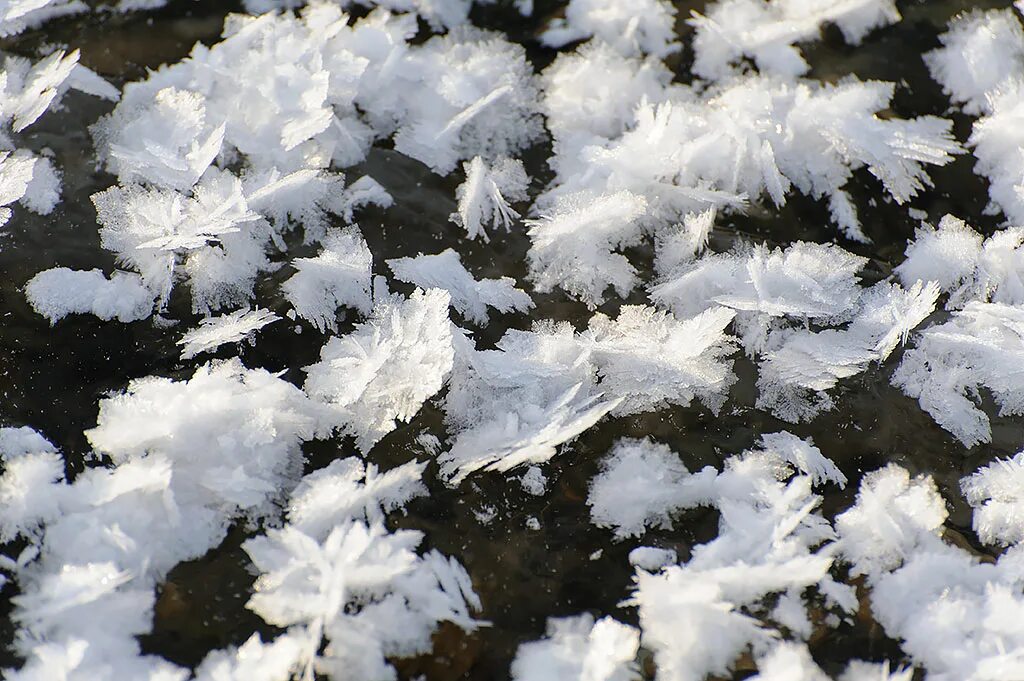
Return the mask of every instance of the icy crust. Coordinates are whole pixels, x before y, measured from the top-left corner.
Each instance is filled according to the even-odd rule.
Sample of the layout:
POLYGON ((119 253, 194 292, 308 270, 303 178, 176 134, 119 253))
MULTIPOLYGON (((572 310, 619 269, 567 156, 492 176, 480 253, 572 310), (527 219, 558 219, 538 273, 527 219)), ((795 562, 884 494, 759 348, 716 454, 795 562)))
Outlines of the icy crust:
POLYGON ((702 78, 713 80, 726 79, 736 74, 743 58, 751 58, 761 73, 794 78, 805 74, 810 68, 795 44, 820 39, 822 26, 831 23, 837 25, 848 43, 856 45, 873 29, 897 22, 902 18, 893 0, 721 0, 710 4, 702 14, 694 11, 688 23, 695 28, 693 73, 702 78))

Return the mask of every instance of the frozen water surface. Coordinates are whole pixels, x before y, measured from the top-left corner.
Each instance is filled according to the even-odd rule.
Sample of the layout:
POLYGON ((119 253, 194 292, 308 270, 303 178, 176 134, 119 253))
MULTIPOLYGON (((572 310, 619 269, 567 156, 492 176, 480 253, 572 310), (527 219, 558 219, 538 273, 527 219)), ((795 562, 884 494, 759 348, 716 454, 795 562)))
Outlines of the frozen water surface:
POLYGON ((25 1, 0 2, 9 62, 7 93, 54 49, 78 50, 79 71, 55 58, 29 95, 2 110, 4 160, 0 272, 0 490, 0 667, 10 679, 285 679, 289 678, 432 679, 1008 679, 1024 676, 1021 456, 1024 443, 1024 269, 1019 160, 1024 31, 1010 2, 805 0, 482 2, 395 0, 346 8, 369 29, 350 36, 327 10, 306 26, 275 24, 277 43, 232 19, 233 48, 204 48, 125 93, 115 115, 110 93, 219 40, 226 15, 299 3, 181 1, 125 13, 25 1), (92 196, 119 184, 142 202, 99 224, 92 196), (33 187, 19 158, 59 171, 60 203, 44 169, 33 187), (52 95, 57 107, 40 114, 31 105, 52 95))

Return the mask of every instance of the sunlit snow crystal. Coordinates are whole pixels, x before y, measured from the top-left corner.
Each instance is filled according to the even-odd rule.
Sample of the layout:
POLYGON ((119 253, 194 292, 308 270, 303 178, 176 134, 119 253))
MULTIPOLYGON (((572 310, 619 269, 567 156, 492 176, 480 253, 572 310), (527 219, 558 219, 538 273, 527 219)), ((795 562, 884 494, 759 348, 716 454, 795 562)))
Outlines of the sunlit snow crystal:
POLYGON ((893 375, 892 382, 912 398, 943 427, 968 447, 992 440, 989 418, 980 407, 980 388, 986 388, 1000 408, 1001 416, 1024 414, 1024 386, 1016 372, 1008 369, 1024 359, 1024 308, 997 303, 970 302, 947 322, 927 327, 914 337, 914 346, 905 353, 902 362, 893 375))
POLYGON ((152 102, 127 104, 117 108, 109 121, 103 123, 97 133, 109 146, 109 166, 123 184, 142 182, 184 191, 195 185, 220 151, 225 132, 225 122, 213 127, 206 125, 207 112, 204 98, 196 92, 169 87, 157 92, 152 102))
POLYGON ((637 271, 623 255, 614 251, 637 244, 644 234, 637 222, 646 211, 647 204, 643 198, 625 191, 602 196, 581 195, 567 196, 558 203, 550 214, 526 222, 531 243, 528 259, 531 277, 538 292, 548 292, 558 286, 594 308, 604 301, 605 291, 610 285, 624 298, 637 284, 637 271))
POLYGON ((236 681, 242 679, 249 681, 277 681, 290 678, 306 651, 307 644, 306 637, 285 633, 267 644, 262 641, 259 634, 254 634, 243 644, 236 649, 214 651, 207 656, 195 671, 195 681, 236 681))
MULTIPOLYGON (((556 144, 575 148, 582 143, 590 143, 595 136, 611 139, 620 136, 633 120, 634 109, 644 100, 655 102, 661 101, 667 93, 665 88, 673 76, 664 64, 656 58, 625 57, 605 42, 597 40, 586 43, 573 52, 561 52, 542 74, 543 93, 541 103, 548 127, 555 139, 556 144)), ((557 162, 566 151, 560 150, 550 161, 557 162)))
POLYGON ((299 316, 313 323, 320 331, 335 330, 337 309, 341 306, 351 307, 367 315, 372 308, 371 287, 372 254, 356 227, 348 227, 342 230, 329 232, 323 239, 321 252, 315 257, 294 259, 291 264, 297 270, 296 274, 282 284, 282 291, 299 316))
POLYGON ((522 47, 494 34, 465 27, 431 39, 417 51, 410 66, 421 74, 421 83, 413 88, 399 121, 400 126, 394 138, 395 149, 424 163, 440 174, 448 174, 459 161, 479 156, 487 160, 513 156, 539 137, 541 130, 535 79, 522 47))
MULTIPOLYGON (((729 254, 711 254, 694 261, 686 260, 665 272, 662 279, 650 289, 652 301, 671 308, 679 316, 691 316, 722 305, 736 310, 736 326, 745 350, 751 355, 760 354, 768 348, 772 332, 787 327, 786 319, 799 320, 801 324, 808 319, 824 323, 844 322, 855 313, 861 294, 856 275, 867 261, 834 245, 797 242, 787 248, 770 250, 763 245, 739 249, 729 254)), ((670 264, 670 260, 662 256, 658 262, 670 264)))
POLYGON ((63 16, 89 11, 89 7, 81 0, 3 0, 0 4, 0 35, 7 36, 16 34, 28 29, 34 28, 51 19, 63 16))
POLYGON ((551 47, 560 47, 572 42, 593 37, 613 46, 624 55, 631 55, 642 51, 662 58, 680 49, 674 30, 676 9, 672 4, 663 0, 570 0, 565 10, 565 18, 554 21, 540 37, 544 44, 551 47))
POLYGON ((744 200, 757 201, 764 197, 781 206, 792 188, 813 198, 827 200, 833 222, 852 240, 867 241, 846 187, 855 170, 864 167, 881 182, 889 195, 901 205, 931 183, 925 166, 947 164, 960 151, 948 120, 929 116, 906 120, 880 117, 876 114, 888 106, 895 90, 892 83, 846 79, 835 85, 806 81, 790 82, 762 76, 746 76, 699 93, 690 90, 660 104, 644 103, 637 107, 628 131, 613 140, 595 137, 588 143, 575 143, 556 148, 557 184, 537 201, 545 212, 560 198, 586 191, 597 193, 627 191, 643 197, 649 204, 648 223, 661 226, 712 206, 739 208, 744 200))
POLYGON ((1020 453, 1011 458, 997 460, 961 480, 961 489, 967 501, 974 508, 973 527, 982 543, 995 545, 1006 545, 1017 544, 1024 540, 1024 470, 1024 454, 1020 453))
POLYGON ((749 678, 753 681, 831 681, 829 676, 815 663, 806 645, 798 643, 784 641, 774 645, 769 652, 757 659, 758 673, 754 676, 749 678))
POLYGON ((954 102, 963 104, 965 113, 975 115, 991 112, 992 102, 988 96, 1010 80, 1019 77, 1024 71, 1024 32, 1012 9, 982 11, 976 10, 959 15, 951 21, 948 31, 939 36, 943 46, 926 54, 924 58, 934 78, 943 85, 944 90, 954 102))
POLYGON ((864 294, 855 317, 845 329, 839 330, 780 332, 781 343, 767 353, 760 365, 758 407, 768 410, 781 419, 793 422, 809 420, 822 411, 833 408, 834 402, 827 392, 841 380, 864 371, 870 363, 884 361, 900 343, 905 342, 908 334, 933 311, 940 290, 934 282, 924 285, 919 281, 909 290, 882 281, 864 294))
POLYGON ((558 446, 582 433, 619 404, 619 399, 606 399, 595 389, 596 369, 589 361, 589 354, 578 341, 568 323, 539 322, 532 331, 509 330, 492 350, 476 350, 469 339, 460 334, 455 334, 455 361, 446 402, 446 421, 455 437, 450 450, 440 455, 441 475, 451 484, 457 484, 470 474, 480 469, 506 471, 525 463, 540 463, 554 457, 558 446))
POLYGON ((643 546, 634 549, 630 552, 628 557, 630 565, 651 572, 655 572, 667 566, 678 562, 678 557, 676 551, 672 549, 664 549, 643 546))
POLYGON ((306 368, 305 391, 314 399, 328 404, 336 414, 337 427, 354 436, 361 451, 366 452, 385 435, 395 428, 398 421, 407 422, 418 412, 424 402, 440 390, 452 368, 453 356, 451 324, 448 317, 449 295, 438 288, 425 291, 417 290, 407 299, 393 294, 379 296, 369 319, 346 336, 332 338, 322 348, 319 362, 306 368))
POLYGON ((117 463, 131 461, 146 454, 166 456, 174 468, 174 484, 188 487, 195 499, 211 506, 259 510, 294 474, 301 442, 322 431, 316 412, 300 390, 264 370, 248 370, 236 359, 222 363, 203 365, 187 383, 152 377, 131 382, 126 393, 101 401, 97 427, 87 432, 91 445, 117 463))
POLYGON ((427 653, 432 648, 431 634, 440 621, 450 621, 470 631, 479 625, 469 614, 469 607, 480 608, 468 576, 461 565, 434 552, 419 556, 413 551, 423 535, 409 530, 388 534, 379 524, 368 527, 359 521, 336 526, 324 539, 319 541, 288 525, 246 542, 244 548, 261 574, 248 607, 276 626, 294 626, 290 631, 306 638, 304 659, 300 660, 308 676, 314 669, 332 678, 348 678, 365 681, 394 677, 394 671, 385 659, 427 653), (323 636, 329 641, 321 656, 317 654, 323 636))
POLYGON ((842 553, 852 565, 854 574, 868 574, 896 568, 922 544, 935 537, 947 515, 945 506, 932 478, 920 476, 912 479, 906 470, 893 463, 884 468, 867 474, 862 481, 855 506, 836 517, 836 529, 842 539, 842 553))
POLYGON ((710 5, 702 14, 695 12, 689 23, 695 27, 693 72, 702 78, 716 80, 726 78, 736 73, 735 66, 745 57, 751 58, 762 73, 794 77, 802 75, 810 68, 795 45, 820 38, 822 26, 832 22, 839 27, 848 43, 856 45, 873 29, 899 21, 901 17, 894 0, 721 0, 710 5))
POLYGON ((511 676, 516 681, 632 681, 641 677, 635 660, 639 645, 639 631, 608 617, 596 621, 588 613, 576 617, 548 618, 546 638, 521 644, 512 663, 511 676))
POLYGON ((59 516, 64 492, 64 460, 51 444, 30 428, 1 428, 0 433, 0 458, 3 462, 4 469, 0 477, 0 542, 7 543, 19 536, 32 536, 42 526, 59 516))
POLYGON ((511 159, 499 159, 490 167, 477 155, 471 161, 463 164, 466 180, 457 188, 458 212, 452 214, 451 220, 465 229, 469 238, 474 239, 479 236, 485 241, 489 241, 489 236, 483 225, 488 222, 492 228, 502 227, 507 232, 519 215, 507 202, 526 200, 526 190, 529 180, 520 161, 511 159))
POLYGON ((458 254, 450 248, 438 254, 394 259, 386 261, 397 279, 424 289, 435 288, 447 291, 450 295, 451 305, 470 322, 483 326, 488 322, 488 306, 504 314, 512 312, 525 312, 533 307, 533 301, 528 294, 515 286, 515 281, 508 277, 478 280, 464 267, 458 254))
POLYGON ((155 296, 145 285, 138 274, 115 271, 109 279, 100 269, 87 270, 73 270, 66 268, 52 268, 36 275, 25 285, 26 298, 35 311, 48 319, 51 325, 71 314, 92 314, 104 320, 116 319, 122 322, 136 321, 149 317, 153 309, 155 296))
POLYGON ((292 493, 287 511, 288 522, 309 536, 326 537, 334 526, 350 520, 362 520, 371 524, 383 522, 386 513, 402 508, 411 498, 427 495, 427 490, 420 480, 427 463, 409 462, 380 474, 375 464, 366 464, 354 457, 332 461, 328 466, 305 476, 292 493))
POLYGON ((670 404, 685 406, 697 399, 715 413, 724 404, 729 388, 736 380, 729 357, 734 351, 733 338, 724 332, 734 317, 734 311, 716 306, 687 319, 678 319, 671 313, 657 310, 648 306, 623 306, 615 320, 599 313, 591 318, 587 330, 580 335, 580 343, 589 349, 600 379, 600 386, 609 396, 623 398, 614 413, 630 414, 656 410, 670 404))
POLYGON ((709 469, 692 476, 677 456, 668 446, 647 440, 620 439, 601 464, 601 471, 591 482, 587 503, 591 508, 591 521, 597 526, 614 528, 616 539, 642 535, 649 528, 672 529, 672 513, 706 503, 708 495, 708 481, 716 476, 715 471, 709 469))
POLYGON ((186 333, 177 343, 183 346, 181 360, 190 359, 198 354, 211 351, 226 343, 237 343, 248 339, 252 341, 256 331, 281 318, 265 309, 256 308, 254 309, 243 309, 227 314, 205 318, 200 321, 200 326, 186 333))
POLYGON ((982 12, 975 11, 958 17, 951 22, 949 31, 940 37, 944 46, 924 56, 934 77, 954 101, 964 104, 964 112, 984 115, 976 121, 968 145, 974 148, 974 155, 978 160, 974 171, 989 180, 990 211, 1003 211, 1014 223, 1024 223, 1024 195, 1020 188, 1024 174, 1024 161, 1017 152, 1024 142, 1022 122, 1024 118, 1024 30, 1011 9, 982 12))
POLYGON ((942 217, 937 229, 925 224, 916 231, 914 240, 907 245, 905 262, 894 269, 906 286, 918 281, 935 280, 949 296, 946 308, 951 309, 961 308, 971 301, 987 301, 1017 305, 1024 303, 1024 227, 1011 227, 997 231, 983 241, 982 236, 963 221, 950 215, 942 217))
MULTIPOLYGON (((1024 644, 1024 633, 1019 624, 1024 613, 1024 600, 1021 596, 1024 574, 1020 546, 1009 549, 994 565, 980 562, 975 555, 942 541, 936 533, 945 518, 945 507, 930 478, 919 478, 908 485, 909 475, 901 469, 893 465, 866 476, 855 506, 837 518, 844 554, 855 563, 855 572, 865 572, 871 588, 870 601, 873 615, 890 637, 901 639, 901 647, 918 666, 925 668, 930 678, 993 680, 1013 677, 1021 673, 1022 663, 1018 652, 1024 644)), ((991 468, 966 481, 969 495, 975 482, 982 496, 989 482, 996 483, 998 474, 991 468)))
POLYGON ((810 622, 800 594, 815 585, 830 604, 852 613, 857 603, 853 590, 834 581, 829 574, 835 536, 829 523, 814 510, 821 498, 811 493, 811 478, 802 474, 791 478, 792 469, 784 458, 769 448, 751 451, 727 460, 724 471, 704 485, 707 493, 706 503, 714 504, 721 511, 720 532, 716 540, 694 547, 689 563, 667 567, 655 575, 639 569, 636 576, 637 590, 629 604, 639 606, 643 645, 654 652, 660 678, 681 681, 728 673, 735 658, 751 644, 755 651, 764 650, 777 634, 751 614, 766 613, 763 598, 779 593, 780 602, 789 604, 785 611, 777 607, 770 613, 794 633, 811 631, 810 622), (714 635, 716 646, 706 645, 708 635, 714 635))

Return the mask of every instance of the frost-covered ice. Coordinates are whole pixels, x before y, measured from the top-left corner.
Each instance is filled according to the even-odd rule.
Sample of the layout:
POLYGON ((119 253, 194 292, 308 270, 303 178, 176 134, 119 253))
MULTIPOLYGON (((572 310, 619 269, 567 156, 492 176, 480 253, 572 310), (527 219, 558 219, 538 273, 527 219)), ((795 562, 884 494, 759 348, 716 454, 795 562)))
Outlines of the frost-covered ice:
MULTIPOLYGON (((464 675, 494 674, 497 657, 515 681, 692 681, 741 673, 763 681, 1003 680, 1024 677, 1024 454, 1004 444, 1019 428, 992 429, 994 413, 1015 427, 1024 410, 1024 5, 958 14, 923 62, 955 108, 976 119, 969 140, 958 139, 943 99, 909 97, 919 86, 849 76, 845 55, 906 34, 894 0, 712 0, 685 17, 666 0, 572 0, 503 34, 473 24, 535 9, 529 0, 492 8, 489 0, 246 0, 217 37, 117 88, 82 65, 75 47, 12 37, 68 13, 153 10, 164 0, 122 0, 97 9, 73 0, 0 0, 0 32, 11 44, 0 71, 0 210, 15 286, 54 330, 29 346, 10 319, 13 363, 77 327, 62 318, 86 313, 104 331, 130 333, 121 354, 105 354, 117 381, 90 364, 54 372, 55 382, 90 376, 57 395, 102 395, 95 422, 21 427, 0 427, 0 585, 10 597, 12 681, 289 681, 315 678, 394 681, 443 662, 464 675), (199 651, 190 669, 160 657, 167 579, 177 564, 206 556, 237 535, 253 582, 245 606, 264 622, 259 632, 230 630, 225 648, 199 651), (951 462, 972 446, 972 467, 939 477, 886 433, 839 411, 858 377, 894 386, 953 436, 925 443, 951 462), (986 216, 969 214, 973 202, 931 191, 957 154, 969 153, 989 192, 986 216), (109 102, 88 130, 96 151, 55 143, 84 95, 109 102), (878 626, 890 642, 832 660, 826 642, 878 626), (542 584, 557 612, 502 592, 521 552, 527 590, 542 584), (819 71, 809 45, 837 29, 848 47, 819 71), (965 211, 906 235, 895 215, 925 221, 947 202, 965 211), (199 355, 241 341, 261 345, 241 358, 200 364, 199 355), (60 236, 43 271, 21 250, 60 236), (91 198, 101 253, 66 234, 91 231, 91 198), (257 334, 284 317, 295 334, 257 334), (765 221, 789 203, 786 232, 765 221), (800 425, 768 433, 776 418, 800 425)), ((34 386, 10 386, 4 425, 50 409, 80 414, 34 386)), ((37 371, 14 364, 4 377, 37 371)))

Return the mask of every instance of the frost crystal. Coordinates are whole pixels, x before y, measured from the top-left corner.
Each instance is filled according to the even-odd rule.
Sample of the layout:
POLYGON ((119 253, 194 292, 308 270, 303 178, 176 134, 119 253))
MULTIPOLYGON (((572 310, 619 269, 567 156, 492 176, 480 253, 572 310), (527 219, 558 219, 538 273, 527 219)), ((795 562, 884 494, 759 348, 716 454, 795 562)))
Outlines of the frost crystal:
MULTIPOLYGON (((814 511, 821 498, 811 493, 811 478, 803 474, 790 478, 793 471, 783 454, 773 451, 770 447, 727 459, 725 468, 718 476, 706 482, 707 502, 716 505, 721 513, 719 538, 694 548, 689 563, 666 567, 656 575, 639 569, 636 576, 637 591, 629 603, 639 606, 643 645, 654 652, 660 677, 677 681, 727 674, 735 658, 749 645, 763 650, 777 634, 749 613, 764 612, 764 597, 778 593, 792 611, 785 619, 785 626, 795 632, 811 629, 801 595, 808 587, 816 586, 829 602, 850 613, 857 607, 853 590, 834 581, 829 574, 835 536, 829 523, 814 511), (715 646, 705 644, 710 632, 714 632, 715 646)), ((776 618, 783 612, 777 607, 772 614, 776 618)))
POLYGON ((893 375, 892 382, 909 396, 918 400, 921 407, 935 419, 937 423, 955 436, 967 447, 991 441, 991 428, 988 417, 977 405, 980 400, 979 388, 984 387, 991 393, 1003 416, 1024 414, 1024 387, 1016 373, 1005 368, 1024 360, 1024 308, 997 303, 970 302, 960 311, 955 312, 949 321, 926 328, 915 337, 914 346, 905 353, 902 362, 893 375))
POLYGON ((612 139, 594 136, 588 142, 568 134, 566 144, 556 144, 557 184, 538 199, 541 210, 549 211, 558 201, 585 191, 597 194, 628 191, 647 200, 647 221, 656 227, 714 206, 735 208, 765 196, 781 206, 792 188, 814 198, 827 200, 834 223, 851 239, 867 241, 846 186, 856 169, 866 167, 898 204, 906 202, 931 183, 924 166, 948 164, 961 149, 952 136, 949 120, 926 116, 910 120, 878 117, 877 113, 887 107, 894 93, 894 84, 848 79, 834 85, 803 81, 793 83, 766 77, 749 75, 699 93, 686 89, 664 103, 640 103, 625 133, 612 139))
POLYGON ((752 58, 762 73, 793 77, 802 76, 809 68, 795 44, 819 38, 823 24, 834 23, 839 27, 848 43, 856 45, 873 29, 897 22, 901 17, 894 0, 721 0, 710 5, 703 15, 695 12, 689 23, 695 27, 693 72, 702 78, 716 80, 734 75, 734 65, 744 57, 752 58))
POLYGON ((671 513, 706 503, 708 495, 708 474, 713 480, 715 473, 711 468, 692 476, 676 455, 667 446, 646 440, 621 439, 601 463, 601 473, 592 480, 587 503, 591 508, 591 520, 597 526, 614 528, 616 539, 642 535, 648 527, 672 528, 671 513))
POLYGON ((411 89, 398 117, 399 128, 394 137, 395 149, 424 163, 440 174, 446 174, 455 168, 458 161, 479 156, 488 159, 510 157, 538 138, 541 132, 540 118, 537 114, 537 93, 533 75, 522 47, 494 34, 466 27, 432 38, 411 58, 410 67, 421 74, 422 80, 411 89))
POLYGON ((934 282, 924 286, 919 280, 910 290, 904 290, 897 285, 881 283, 865 292, 856 316, 845 330, 799 331, 777 334, 784 338, 776 349, 769 351, 760 366, 758 406, 768 410, 780 418, 793 422, 809 420, 823 410, 831 409, 835 404, 827 393, 839 380, 863 372, 870 363, 884 361, 918 324, 933 311, 940 290, 934 282))
POLYGON ((154 295, 144 284, 138 274, 115 271, 109 280, 99 269, 84 271, 65 268, 52 268, 36 275, 25 285, 26 298, 35 311, 49 320, 51 325, 71 314, 92 314, 104 320, 116 319, 122 322, 136 321, 149 317, 153 310, 154 295))
POLYGON ((836 528, 842 539, 841 545, 843 554, 852 565, 855 574, 868 574, 896 568, 922 544, 934 537, 946 518, 945 506, 932 479, 928 477, 911 478, 908 472, 894 463, 884 468, 870 473, 862 481, 855 506, 836 517, 836 528))
POLYGON ((519 219, 519 213, 510 207, 508 201, 524 201, 527 197, 526 191, 529 181, 521 161, 510 159, 499 159, 490 169, 478 155, 469 162, 463 164, 466 180, 457 188, 458 212, 452 214, 451 220, 465 229, 469 238, 474 239, 480 236, 485 242, 490 240, 483 223, 488 222, 492 228, 502 227, 508 232, 514 220, 519 219))
POLYGON ((981 235, 964 222, 950 215, 942 217, 937 230, 925 224, 916 231, 914 241, 908 244, 905 261, 895 270, 906 286, 917 280, 933 280, 939 283, 943 291, 949 294, 947 309, 961 308, 972 300, 989 301, 1014 305, 1024 304, 1024 285, 1021 281, 1021 274, 1024 270, 1024 228, 1012 227, 998 231, 983 241, 981 235))
POLYGON ((581 336, 581 342, 590 352, 601 380, 600 385, 608 394, 622 399, 614 414, 630 414, 656 410, 668 404, 685 406, 697 398, 715 413, 720 409, 735 378, 728 356, 734 351, 733 338, 724 332, 735 314, 729 309, 718 307, 707 310, 689 319, 679 320, 674 315, 645 306, 623 306, 615 321, 599 313, 591 319, 587 330, 581 336))
MULTIPOLYGON (((836 518, 843 552, 854 564, 855 571, 866 573, 873 615, 890 637, 901 639, 901 648, 933 679, 993 679, 1017 676, 1022 668, 1018 652, 1024 644, 1024 633, 1018 623, 1024 612, 1022 557, 1019 545, 1010 549, 993 564, 980 563, 974 555, 943 542, 937 534, 947 514, 931 478, 910 479, 906 471, 892 465, 865 477, 855 506, 836 518)), ((975 504, 991 493, 998 495, 997 486, 1007 478, 993 466, 964 481, 966 490, 975 504)), ((893 676, 910 678, 907 672, 898 672, 893 676)), ((1001 524, 1006 530, 1013 524, 1001 524)))
POLYGON ((381 474, 374 464, 364 464, 354 457, 332 461, 328 466, 307 475, 292 493, 287 512, 289 523, 309 536, 326 536, 334 526, 349 520, 363 520, 371 524, 382 523, 386 513, 402 508, 411 498, 427 495, 427 490, 420 480, 427 463, 410 462, 381 474))
POLYGON ((282 284, 282 291, 299 316, 311 322, 321 331, 336 330, 336 314, 339 306, 349 306, 367 315, 372 308, 371 289, 372 255, 358 230, 353 226, 342 230, 329 232, 323 240, 323 249, 317 256, 310 258, 295 258, 291 265, 297 270, 296 274, 282 284))
POLYGON ((570 0, 565 10, 565 20, 555 20, 540 37, 544 44, 551 47, 560 47, 572 42, 593 37, 613 46, 624 55, 631 55, 641 51, 660 57, 664 57, 680 49, 679 43, 674 40, 675 6, 663 0, 570 0))
POLYGON ((204 352, 209 352, 226 343, 237 343, 254 337, 256 331, 281 318, 267 310, 257 308, 252 310, 244 309, 228 314, 202 319, 199 327, 188 332, 177 342, 182 346, 181 360, 186 360, 204 352))
POLYGON ((396 427, 396 421, 409 422, 426 400, 442 388, 453 364, 452 331, 448 316, 449 296, 443 290, 431 289, 425 292, 417 289, 409 299, 394 295, 383 295, 376 301, 370 318, 347 336, 331 338, 322 348, 320 362, 306 368, 305 390, 312 398, 329 405, 335 413, 337 428, 354 436, 361 451, 366 452, 385 435, 396 427))
POLYGON ((1024 505, 1024 466, 1024 453, 1019 453, 1011 458, 998 460, 961 480, 961 489, 965 498, 974 509, 973 528, 983 543, 1003 546, 1021 543, 1024 538, 1024 515, 1021 510, 1024 505))
POLYGON ((531 277, 538 292, 548 292, 558 286, 584 301, 592 309, 604 301, 604 292, 611 285, 624 298, 637 284, 637 271, 622 254, 612 252, 638 243, 643 234, 636 221, 646 212, 646 200, 627 191, 598 197, 582 195, 565 197, 551 213, 535 220, 526 220, 532 245, 528 255, 531 277))
POLYGON ((1024 97, 1024 32, 1017 17, 1011 9, 983 12, 975 11, 959 16, 952 21, 948 32, 940 37, 944 46, 924 56, 933 76, 954 101, 964 104, 965 113, 981 116, 975 123, 968 143, 978 160, 975 171, 989 180, 990 209, 1001 211, 1014 223, 1024 223, 1024 196, 1020 188, 1024 172, 1024 163, 1017 151, 1023 143, 1024 97))
MULTIPOLYGON (((152 626, 153 587, 175 564, 201 555, 221 541, 232 519, 243 513, 255 518, 273 513, 272 498, 301 470, 299 443, 318 434, 316 412, 300 390, 262 370, 248 370, 236 361, 200 367, 190 381, 179 382, 153 377, 132 382, 127 392, 101 401, 97 427, 86 433, 92 446, 111 460, 114 466, 88 468, 67 485, 57 474, 64 464, 49 450, 9 459, 0 489, 21 471, 20 484, 32 483, 52 503, 59 505, 58 517, 39 501, 24 509, 18 527, 2 526, 5 531, 38 533, 39 559, 19 567, 20 595, 15 598, 13 619, 30 634, 18 640, 18 653, 30 661, 11 678, 57 678, 54 664, 70 679, 106 678, 112 668, 136 678, 183 679, 186 675, 162 659, 140 656, 137 637, 152 626)), ((19 437, 18 449, 28 447, 27 438, 19 437)))
POLYGON ((386 261, 397 279, 424 289, 435 288, 447 291, 450 296, 451 305, 470 322, 484 327, 488 321, 488 306, 504 314, 512 312, 525 312, 533 307, 533 301, 528 294, 515 286, 515 280, 508 278, 476 280, 464 267, 458 253, 450 248, 436 255, 422 255, 412 258, 399 258, 386 261))
POLYGON ((588 613, 574 617, 552 618, 547 621, 546 639, 521 644, 512 663, 511 673, 513 681, 633 681, 640 678, 635 659, 639 645, 639 633, 635 628, 620 623, 608 616, 597 621, 588 613))
POLYGON ((440 456, 442 478, 456 485, 472 472, 483 469, 505 471, 525 463, 539 463, 554 457, 557 446, 577 436, 618 405, 618 400, 605 398, 594 388, 595 370, 568 324, 540 323, 530 332, 510 330, 497 344, 494 350, 476 351, 469 339, 461 335, 454 336, 456 349, 455 362, 446 403, 446 421, 455 434, 451 449, 440 456))

